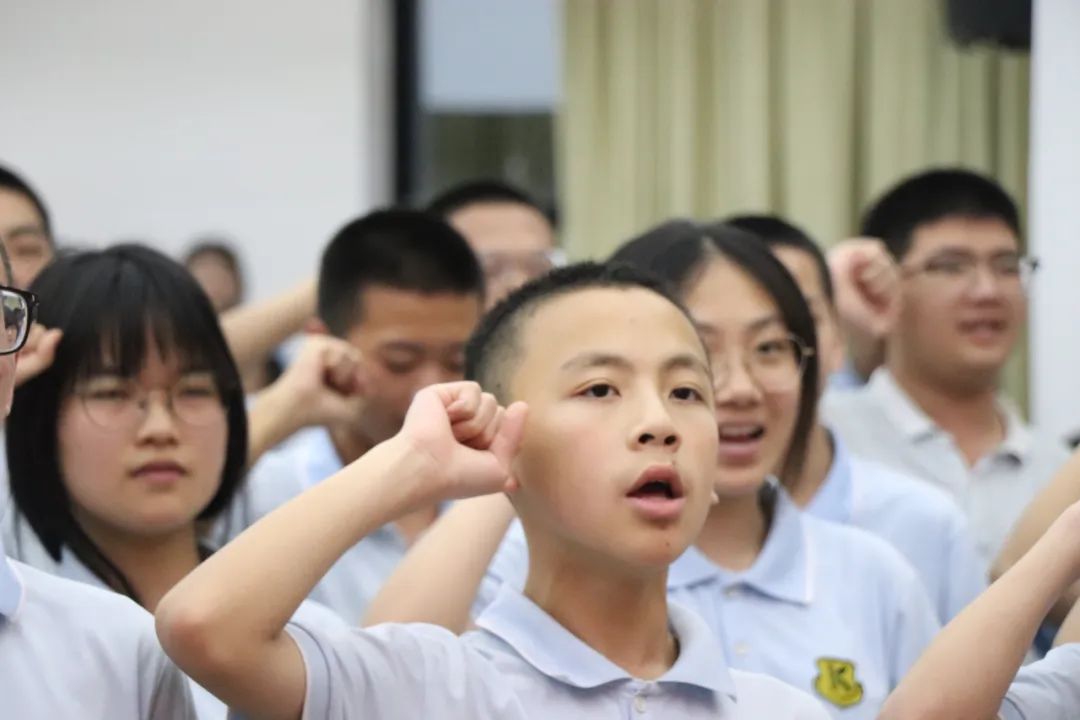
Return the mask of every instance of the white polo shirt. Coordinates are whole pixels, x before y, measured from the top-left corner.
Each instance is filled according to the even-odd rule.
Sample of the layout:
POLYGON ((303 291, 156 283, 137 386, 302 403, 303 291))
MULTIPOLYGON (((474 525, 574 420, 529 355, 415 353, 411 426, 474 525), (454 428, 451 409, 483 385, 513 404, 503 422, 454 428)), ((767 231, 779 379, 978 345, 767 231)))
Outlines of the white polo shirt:
POLYGON ((194 720, 195 715, 186 677, 168 660, 157 642, 152 616, 125 597, 49 575, 5 557, 0 543, 0 716, 13 719, 77 718, 91 720, 194 720))
POLYGON ((480 629, 460 637, 432 625, 388 624, 331 635, 293 622, 287 628, 301 650, 307 674, 304 720, 345 720, 351 718, 422 718, 429 720, 496 718, 500 720, 571 718, 575 720, 628 718, 754 720, 823 720, 829 716, 812 697, 765 676, 729 670, 713 633, 696 615, 672 605, 669 609, 670 625, 679 642, 679 658, 666 674, 655 681, 638 680, 591 648, 518 592, 508 587, 501 589, 491 606, 476 620, 480 629))
POLYGON ((879 368, 861 390, 826 393, 822 407, 824 417, 854 454, 895 468, 936 485, 953 497, 967 516, 975 546, 981 560, 987 567, 991 565, 1019 515, 1069 457, 1065 444, 1030 429, 1011 405, 1002 398, 998 409, 1006 424, 1006 437, 999 448, 970 467, 950 436, 933 422, 898 385, 888 369, 879 368))
POLYGON ((1071 643, 1051 650, 1043 659, 1022 668, 1008 691, 1001 708, 1001 719, 1006 720, 1076 720, 1080 715, 1080 643, 1071 643))
POLYGON ((977 554, 964 515, 954 501, 942 491, 922 481, 883 465, 852 455, 842 440, 834 436, 834 459, 826 480, 803 511, 819 518, 860 528, 886 540, 904 556, 919 575, 937 612, 938 619, 944 625, 987 587, 987 568, 977 554))

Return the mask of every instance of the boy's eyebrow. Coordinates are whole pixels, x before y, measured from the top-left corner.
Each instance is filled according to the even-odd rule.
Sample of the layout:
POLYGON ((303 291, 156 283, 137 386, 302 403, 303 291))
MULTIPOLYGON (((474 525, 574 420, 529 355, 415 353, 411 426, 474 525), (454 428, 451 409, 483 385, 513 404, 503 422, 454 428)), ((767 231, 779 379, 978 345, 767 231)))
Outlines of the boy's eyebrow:
MULTIPOLYGON (((561 370, 577 370, 604 367, 611 367, 623 370, 629 370, 633 368, 633 363, 623 356, 611 353, 596 352, 579 355, 572 358, 562 365, 561 370)), ((662 371, 666 372, 675 369, 691 368, 709 374, 708 366, 701 358, 691 353, 681 353, 666 359, 662 365, 662 371)))

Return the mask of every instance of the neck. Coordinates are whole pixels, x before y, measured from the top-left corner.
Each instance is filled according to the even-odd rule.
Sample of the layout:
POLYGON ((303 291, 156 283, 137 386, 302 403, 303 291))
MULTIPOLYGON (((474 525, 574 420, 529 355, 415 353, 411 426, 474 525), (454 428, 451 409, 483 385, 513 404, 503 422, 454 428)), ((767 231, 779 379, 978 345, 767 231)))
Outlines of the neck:
POLYGON ((768 532, 768 521, 759 501, 758 492, 734 498, 723 498, 711 508, 702 531, 698 538, 696 545, 708 558, 721 567, 733 571, 742 571, 752 566, 763 548, 768 532))
POLYGON ((678 654, 677 641, 669 630, 666 594, 666 568, 645 572, 630 569, 612 570, 609 559, 591 558, 589 551, 545 551, 530 541, 530 568, 524 594, 570 632, 634 677, 649 680, 662 676, 674 663, 678 654))
POLYGON ((998 411, 996 387, 993 383, 982 383, 965 385, 936 382, 932 379, 921 377, 899 365, 895 369, 890 367, 896 382, 919 408, 930 417, 937 426, 950 435, 969 465, 973 465, 980 459, 992 451, 1005 439, 1004 423, 998 411))
POLYGON ((180 580, 197 567, 201 561, 195 529, 191 526, 170 534, 155 537, 135 536, 99 528, 92 528, 84 524, 85 530, 97 547, 124 575, 133 587, 143 607, 153 613, 160 599, 180 580))
POLYGON ((327 428, 333 445, 343 465, 348 465, 361 457, 377 444, 373 442, 361 432, 351 427, 337 426, 327 428))
POLYGON ((835 449, 829 432, 825 426, 817 422, 812 429, 808 440, 806 454, 802 468, 793 485, 788 487, 788 491, 794 502, 801 508, 809 504, 825 482, 834 461, 835 449))

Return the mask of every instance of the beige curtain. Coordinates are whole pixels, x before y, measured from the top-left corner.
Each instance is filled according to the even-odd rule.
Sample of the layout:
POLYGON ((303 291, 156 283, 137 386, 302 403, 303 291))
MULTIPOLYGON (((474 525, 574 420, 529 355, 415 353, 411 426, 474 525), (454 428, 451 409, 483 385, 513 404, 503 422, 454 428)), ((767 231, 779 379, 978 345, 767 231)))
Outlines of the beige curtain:
MULTIPOLYGON (((825 245, 852 234, 865 203, 903 175, 932 165, 959 164, 992 174, 1022 201, 1026 194, 1028 119, 1028 56, 987 49, 959 50, 946 35, 943 0, 563 0, 565 98, 557 123, 558 167, 564 241, 572 257, 603 257, 624 239, 673 214, 708 218, 743 211, 775 211, 802 225, 825 245)), ((1012 367, 1007 385, 1023 399, 1023 357, 1012 367)))

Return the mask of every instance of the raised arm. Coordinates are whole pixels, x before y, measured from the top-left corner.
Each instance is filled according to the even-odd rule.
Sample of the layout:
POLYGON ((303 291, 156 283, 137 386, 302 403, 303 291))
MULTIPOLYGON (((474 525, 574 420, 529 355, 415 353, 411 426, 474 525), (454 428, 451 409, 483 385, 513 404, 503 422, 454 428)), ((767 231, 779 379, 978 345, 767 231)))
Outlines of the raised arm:
POLYGON ((416 395, 401 432, 322 483, 274 511, 224 547, 173 588, 160 603, 157 614, 158 635, 167 653, 193 678, 238 711, 253 718, 294 720, 303 710, 306 675, 299 649, 284 629, 290 617, 331 565, 350 547, 377 528, 410 511, 446 499, 492 493, 508 488, 511 462, 519 444, 524 423, 524 406, 518 404, 504 411, 473 382, 431 386, 416 395))
MULTIPOLYGON (((1027 507, 1008 537, 992 568, 992 576, 998 577, 1019 560, 1043 535, 1064 510, 1080 500, 1080 453, 1076 453, 1060 468, 1051 481, 1027 507)), ((1055 603, 1049 614, 1050 620, 1060 625, 1080 598, 1080 584, 1073 583, 1055 603)))
POLYGON ((306 322, 315 316, 316 308, 316 281, 310 280, 279 295, 264 301, 246 304, 224 313, 220 321, 226 340, 238 366, 247 367, 261 363, 280 345, 290 337, 303 330, 306 322))
POLYGON ((879 716, 879 720, 991 720, 997 716, 1002 700, 1019 668, 1048 609, 1064 590, 1080 576, 1080 504, 1074 504, 1061 515, 1034 547, 986 591, 946 626, 889 698, 879 716))
POLYGON ((853 238, 838 243, 828 252, 828 261, 834 287, 837 311, 842 329, 847 342, 850 361, 859 376, 865 380, 884 360, 884 340, 894 325, 899 312, 899 271, 893 259, 880 241, 870 238, 853 238))
POLYGON ((264 453, 303 428, 314 426, 331 426, 344 422, 354 422, 364 401, 365 377, 359 351, 346 341, 326 335, 312 335, 306 341, 298 356, 281 377, 257 395, 248 412, 249 430, 248 466, 253 466, 264 453))
POLYGON ((514 511, 508 499, 502 493, 461 501, 451 508, 417 541, 371 603, 363 620, 364 626, 387 622, 421 622, 439 625, 459 634, 469 628, 471 609, 484 576, 514 516, 514 511))

